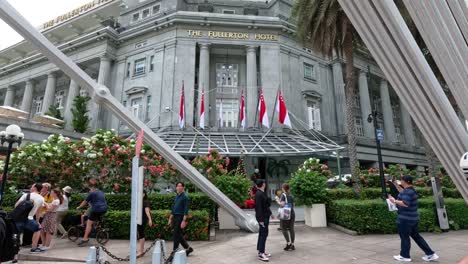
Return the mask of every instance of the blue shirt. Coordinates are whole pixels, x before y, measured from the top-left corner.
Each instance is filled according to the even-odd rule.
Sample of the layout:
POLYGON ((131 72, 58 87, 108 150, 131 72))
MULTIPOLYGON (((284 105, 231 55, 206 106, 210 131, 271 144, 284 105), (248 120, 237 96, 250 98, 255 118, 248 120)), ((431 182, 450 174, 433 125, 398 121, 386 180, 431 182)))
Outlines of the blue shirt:
POLYGON ((172 212, 173 215, 188 215, 189 199, 185 192, 183 192, 181 193, 176 195, 172 212))
POLYGON ((398 218, 397 220, 399 224, 401 220, 407 221, 411 221, 415 222, 419 220, 418 205, 418 195, 414 189, 415 188, 409 187, 400 192, 398 196, 398 200, 405 202, 403 203, 409 207, 405 207, 397 205, 398 211, 398 218))
POLYGON ((85 200, 89 203, 90 203, 92 207, 92 211, 98 213, 102 213, 107 212, 107 204, 104 193, 103 192, 99 190, 92 191, 94 192, 89 193, 85 200))

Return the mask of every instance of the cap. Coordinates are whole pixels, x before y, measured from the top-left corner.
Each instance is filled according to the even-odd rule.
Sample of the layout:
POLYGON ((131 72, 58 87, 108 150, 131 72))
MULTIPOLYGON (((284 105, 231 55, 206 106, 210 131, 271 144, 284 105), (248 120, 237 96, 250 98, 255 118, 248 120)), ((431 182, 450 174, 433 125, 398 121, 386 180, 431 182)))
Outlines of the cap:
POLYGON ((401 180, 405 181, 406 183, 411 184, 413 183, 413 179, 412 177, 408 175, 405 175, 401 177, 401 180))
POLYGON ((73 189, 69 186, 67 186, 62 189, 64 192, 71 193, 73 189))

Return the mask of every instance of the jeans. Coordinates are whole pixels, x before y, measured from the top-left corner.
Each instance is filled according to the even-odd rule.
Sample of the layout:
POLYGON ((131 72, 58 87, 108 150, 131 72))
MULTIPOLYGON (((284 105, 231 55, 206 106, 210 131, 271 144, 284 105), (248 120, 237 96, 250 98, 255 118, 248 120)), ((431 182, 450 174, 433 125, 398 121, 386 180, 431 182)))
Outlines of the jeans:
POLYGON ((265 253, 265 249, 266 241, 268 236, 268 232, 269 218, 266 218, 264 221, 264 227, 262 227, 259 223, 259 232, 257 244, 257 249, 259 252, 260 253, 265 253))
POLYGON ((26 229, 34 233, 40 231, 39 225, 36 221, 36 220, 27 219, 26 221, 22 222, 16 222, 16 226, 18 230, 20 233, 25 229, 26 229))
POLYGON ((295 239, 295 233, 294 229, 295 219, 295 212, 293 211, 292 210, 290 220, 281 220, 280 222, 282 230, 282 232, 285 238, 287 243, 294 243, 295 239))
POLYGON ((181 228, 181 224, 183 220, 184 215, 174 215, 173 221, 174 227, 174 235, 173 233, 174 244, 173 249, 174 251, 178 249, 180 243, 186 249, 190 248, 189 247, 188 243, 186 241, 183 236, 183 229, 181 228))
POLYGON ((400 255, 405 258, 410 258, 410 253, 411 243, 410 236, 414 240, 419 247, 424 251, 426 255, 431 255, 435 253, 429 246, 422 236, 418 233, 418 221, 411 221, 399 220, 397 224, 399 233, 401 240, 401 248, 400 255))

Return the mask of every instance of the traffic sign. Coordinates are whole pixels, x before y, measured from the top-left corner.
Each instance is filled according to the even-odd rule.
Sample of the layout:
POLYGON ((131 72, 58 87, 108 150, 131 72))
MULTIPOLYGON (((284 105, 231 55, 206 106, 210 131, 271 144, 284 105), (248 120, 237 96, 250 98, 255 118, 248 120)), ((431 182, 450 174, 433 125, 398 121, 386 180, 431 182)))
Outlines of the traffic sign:
POLYGON ((383 141, 384 137, 384 134, 383 129, 377 129, 377 138, 379 141, 383 141))

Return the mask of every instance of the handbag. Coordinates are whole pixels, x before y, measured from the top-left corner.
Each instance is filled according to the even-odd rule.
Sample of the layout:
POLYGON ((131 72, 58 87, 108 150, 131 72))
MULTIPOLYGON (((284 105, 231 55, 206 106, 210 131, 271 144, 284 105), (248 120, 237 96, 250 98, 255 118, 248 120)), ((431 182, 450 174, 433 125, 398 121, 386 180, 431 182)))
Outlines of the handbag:
POLYGON ((285 205, 278 208, 278 219, 281 220, 289 220, 291 219, 291 215, 292 207, 290 203, 288 203, 287 194, 282 194, 285 195, 285 205))

